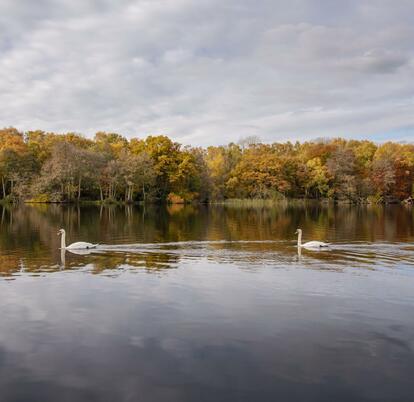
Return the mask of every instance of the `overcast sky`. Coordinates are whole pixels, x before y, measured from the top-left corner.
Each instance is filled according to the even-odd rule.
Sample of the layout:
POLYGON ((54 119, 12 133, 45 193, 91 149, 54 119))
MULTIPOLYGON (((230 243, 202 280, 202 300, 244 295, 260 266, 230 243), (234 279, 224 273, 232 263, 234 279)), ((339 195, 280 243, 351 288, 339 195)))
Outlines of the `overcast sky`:
POLYGON ((22 130, 37 129, 60 132, 75 131, 91 136, 100 130, 120 132, 128 137, 165 134, 185 144, 201 145, 222 144, 255 134, 267 142, 337 136, 383 140, 414 141, 414 0, 408 0, 60 0, 0 0, 0 126, 14 126, 22 130))

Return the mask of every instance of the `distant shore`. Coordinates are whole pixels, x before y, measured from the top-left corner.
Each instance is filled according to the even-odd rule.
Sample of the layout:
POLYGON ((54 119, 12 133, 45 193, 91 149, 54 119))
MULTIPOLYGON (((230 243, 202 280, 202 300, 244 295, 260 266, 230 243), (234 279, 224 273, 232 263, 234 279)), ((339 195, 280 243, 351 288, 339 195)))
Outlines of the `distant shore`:
POLYGON ((80 205, 85 206, 89 205, 102 206, 116 206, 159 205, 218 205, 229 206, 252 207, 256 207, 275 206, 283 204, 298 205, 310 204, 333 205, 414 205, 414 198, 410 197, 408 199, 402 200, 395 200, 397 199, 375 201, 369 200, 361 200, 353 201, 345 199, 344 200, 322 199, 301 199, 295 198, 271 199, 232 199, 203 202, 196 201, 190 202, 167 202, 147 201, 149 202, 137 201, 127 202, 119 200, 115 201, 86 200, 58 201, 47 201, 17 200, 13 201, 7 200, 0 200, 0 205, 13 205, 21 203, 27 205, 80 205))

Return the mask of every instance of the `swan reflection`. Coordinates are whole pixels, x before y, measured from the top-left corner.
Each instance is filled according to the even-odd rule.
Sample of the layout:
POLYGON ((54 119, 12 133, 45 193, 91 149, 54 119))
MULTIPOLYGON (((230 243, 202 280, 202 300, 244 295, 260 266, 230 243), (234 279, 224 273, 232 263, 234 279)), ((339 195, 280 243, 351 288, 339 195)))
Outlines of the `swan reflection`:
MULTIPOLYGON (((83 256, 92 254, 95 251, 91 249, 66 249, 69 253, 77 255, 79 255, 83 256)), ((62 250, 63 252, 66 250, 62 250)))

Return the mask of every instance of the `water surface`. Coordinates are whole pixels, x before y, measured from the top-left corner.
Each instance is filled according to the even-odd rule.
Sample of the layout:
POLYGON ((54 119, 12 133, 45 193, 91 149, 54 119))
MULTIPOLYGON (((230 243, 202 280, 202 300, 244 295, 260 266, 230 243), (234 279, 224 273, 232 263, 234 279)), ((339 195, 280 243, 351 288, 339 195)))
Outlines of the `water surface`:
POLYGON ((0 207, 0 401, 276 401, 413 401, 414 342, 414 211, 404 207, 376 207, 280 206, 273 208, 253 208, 174 206, 166 208, 43 206, 0 207), (66 229, 68 242, 83 240, 101 244, 89 254, 62 253, 56 231, 62 227, 66 229), (328 251, 296 250, 294 232, 299 226, 304 230, 304 240, 330 241, 334 244, 328 251))

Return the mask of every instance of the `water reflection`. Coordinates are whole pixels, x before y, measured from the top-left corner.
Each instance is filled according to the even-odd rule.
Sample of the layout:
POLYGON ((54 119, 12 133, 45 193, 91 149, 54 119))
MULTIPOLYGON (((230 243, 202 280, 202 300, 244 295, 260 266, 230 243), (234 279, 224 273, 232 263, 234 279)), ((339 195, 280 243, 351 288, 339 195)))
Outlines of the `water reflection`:
POLYGON ((183 206, 137 208, 125 207, 23 206, 1 209, 0 240, 0 397, 1 401, 50 402, 64 400, 81 402, 142 400, 149 401, 293 401, 410 401, 412 396, 412 373, 414 369, 413 319, 414 297, 414 215, 410 208, 299 206, 255 209, 183 206), (298 249, 294 233, 297 227, 303 227, 309 239, 326 240, 334 243, 328 251, 298 249), (65 227, 69 242, 86 241, 100 244, 96 250, 62 250, 55 229, 65 227))
POLYGON ((179 261, 201 258, 226 263, 237 263, 241 265, 269 264, 276 267, 299 263, 315 268, 341 269, 345 266, 366 267, 378 265, 413 264, 412 249, 406 244, 413 241, 413 212, 411 208, 397 207, 339 207, 312 205, 307 207, 283 205, 276 208, 250 208, 190 206, 150 207, 95 207, 46 205, 1 207, 0 257, 1 275, 6 277, 23 272, 39 273, 62 269, 73 269, 88 266, 93 273, 99 273, 109 269, 119 269, 125 266, 150 269, 174 268, 179 261), (82 250, 60 253, 56 230, 65 226, 70 242, 85 241, 100 243, 96 253, 82 250), (294 231, 297 226, 303 227, 308 238, 326 240, 334 243, 330 249, 322 251, 296 249, 294 231))

